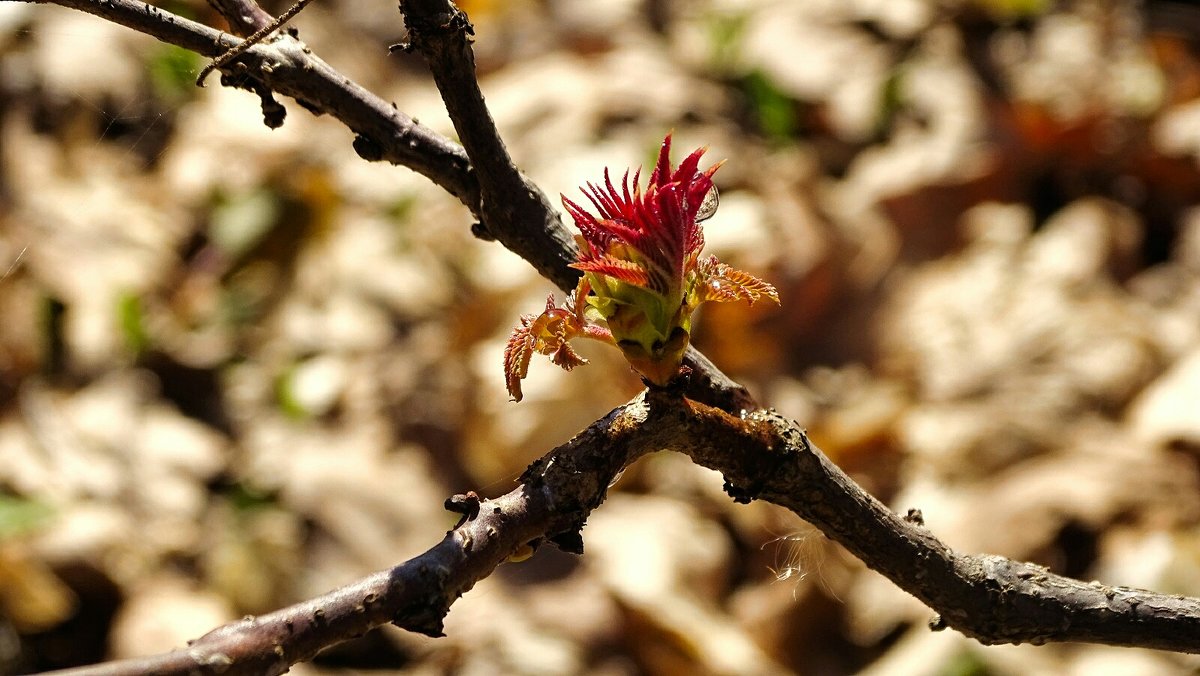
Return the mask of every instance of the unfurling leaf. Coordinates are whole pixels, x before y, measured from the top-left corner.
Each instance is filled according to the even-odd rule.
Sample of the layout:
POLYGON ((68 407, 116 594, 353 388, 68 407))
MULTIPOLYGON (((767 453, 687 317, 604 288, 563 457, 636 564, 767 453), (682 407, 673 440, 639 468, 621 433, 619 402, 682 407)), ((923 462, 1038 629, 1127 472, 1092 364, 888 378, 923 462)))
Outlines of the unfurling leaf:
POLYGON ((551 296, 542 315, 524 315, 511 335, 505 351, 506 386, 514 401, 521 401, 521 380, 526 376, 533 351, 543 354, 568 371, 586 362, 566 344, 574 337, 586 337, 616 344, 633 367, 653 384, 666 385, 677 375, 690 339, 692 313, 702 302, 747 300, 751 304, 763 298, 779 302, 775 287, 749 274, 733 269, 714 258, 699 259, 704 240, 700 222, 714 216, 720 200, 712 179, 721 162, 701 172, 698 165, 705 148, 690 153, 676 169, 670 162, 670 134, 663 141, 657 161, 644 192, 640 184, 640 168, 631 179, 626 171, 617 189, 606 169, 602 187, 589 183, 583 192, 595 210, 594 214, 563 195, 563 203, 580 232, 580 255, 572 267, 585 272, 578 287, 562 307, 556 307, 551 296))
POLYGON ((745 272, 734 269, 712 257, 699 263, 698 278, 695 289, 699 297, 696 304, 709 301, 726 302, 745 300, 752 305, 764 297, 776 303, 779 301, 778 293, 772 285, 745 272))

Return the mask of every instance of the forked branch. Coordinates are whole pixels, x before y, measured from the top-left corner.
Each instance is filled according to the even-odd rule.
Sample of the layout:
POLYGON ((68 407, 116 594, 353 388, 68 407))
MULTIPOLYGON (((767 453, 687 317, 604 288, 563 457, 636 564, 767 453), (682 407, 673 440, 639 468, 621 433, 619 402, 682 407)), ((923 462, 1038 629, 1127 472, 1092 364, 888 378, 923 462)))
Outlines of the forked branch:
MULTIPOLYGON (((451 603, 527 543, 550 541, 570 551, 580 550, 579 530, 619 471, 645 453, 674 449, 725 475, 727 491, 738 501, 762 499, 786 506, 940 614, 940 622, 987 643, 1082 641, 1200 653, 1200 600, 1086 583, 1051 574, 1043 568, 998 557, 955 554, 921 526, 897 516, 855 484, 812 445, 798 425, 756 405, 746 392, 693 349, 688 354, 694 377, 685 395, 655 389, 619 408, 528 468, 518 489, 493 501, 464 496, 454 505, 468 517, 433 548, 413 560, 302 604, 219 628, 181 650, 169 654, 62 672, 77 675, 218 673, 227 674, 280 673, 329 646, 389 622, 414 631, 437 636, 451 603)), ((429 130, 341 75, 291 37, 253 46, 222 70, 229 85, 250 81, 303 102, 311 110, 331 114, 356 133, 355 147, 366 158, 409 166, 455 195, 482 221, 481 233, 501 241, 565 290, 575 285, 570 240, 545 196, 516 171, 487 112, 475 77, 467 19, 446 0, 408 0, 405 5, 412 46, 427 57, 466 150, 429 130)), ((79 9, 208 56, 216 56, 237 43, 237 39, 135 0, 52 0, 56 4, 79 9)), ((235 30, 261 28, 263 17, 251 10, 235 30)), ((215 0, 221 6, 248 8, 250 0, 215 0)))

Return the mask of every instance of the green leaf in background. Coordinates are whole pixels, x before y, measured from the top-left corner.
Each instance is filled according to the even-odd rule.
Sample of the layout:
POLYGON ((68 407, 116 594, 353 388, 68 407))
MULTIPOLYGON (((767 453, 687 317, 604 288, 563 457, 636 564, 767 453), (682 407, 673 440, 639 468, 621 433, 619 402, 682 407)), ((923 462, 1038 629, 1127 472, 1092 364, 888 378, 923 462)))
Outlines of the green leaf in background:
POLYGON ((277 401, 281 410, 290 417, 299 420, 311 417, 310 413, 296 393, 296 377, 299 365, 294 363, 277 379, 275 388, 277 401))
POLYGON ((977 4, 998 19, 1012 20, 1042 15, 1051 9, 1051 0, 976 0, 977 4))
POLYGON ((938 672, 938 676, 990 676, 991 672, 986 663, 973 652, 969 651, 964 651, 949 659, 938 672))
POLYGON ((887 77, 882 84, 880 91, 878 112, 875 124, 875 136, 882 138, 891 127, 896 116, 903 107, 903 88, 905 71, 902 65, 897 65, 891 69, 887 77))
POLYGON ((173 45, 162 45, 149 58, 146 66, 151 85, 158 98, 170 102, 177 103, 190 99, 196 91, 195 78, 203 63, 203 59, 200 55, 173 45))
POLYGON ((135 356, 144 353, 149 345, 149 338, 145 328, 144 315, 140 297, 133 292, 124 292, 118 299, 117 310, 119 326, 127 347, 135 356))
POLYGON ((54 514, 53 508, 43 503, 27 498, 19 496, 0 494, 0 541, 19 536, 36 530, 44 526, 54 514))
POLYGON ((155 3, 159 8, 185 18, 195 21, 201 21, 202 19, 194 9, 193 5, 183 0, 165 0, 155 3))
POLYGON ((225 496, 231 506, 240 513, 277 505, 278 501, 275 495, 238 481, 227 485, 225 489, 225 496))
POLYGON ((393 202, 386 210, 386 215, 392 220, 398 223, 403 223, 409 220, 418 201, 414 195, 404 195, 393 202))
POLYGON ((706 27, 708 35, 710 65, 717 71, 728 71, 734 68, 738 62, 739 51, 747 22, 747 14, 725 14, 713 14, 707 17, 706 27))
POLYGON ((767 137, 777 142, 791 140, 796 134, 799 126, 797 116, 796 101, 778 88, 763 72, 755 70, 745 76, 741 82, 741 88, 752 111, 759 130, 767 137))

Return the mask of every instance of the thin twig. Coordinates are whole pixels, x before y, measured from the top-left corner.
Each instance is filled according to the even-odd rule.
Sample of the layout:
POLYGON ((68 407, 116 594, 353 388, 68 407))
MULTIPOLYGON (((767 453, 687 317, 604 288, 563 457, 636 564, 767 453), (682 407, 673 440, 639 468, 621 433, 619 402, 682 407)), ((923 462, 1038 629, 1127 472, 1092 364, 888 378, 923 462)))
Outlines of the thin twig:
POLYGON ((219 56, 202 69, 196 79, 196 86, 203 87, 207 76, 215 70, 223 67, 250 48, 262 41, 265 37, 279 29, 306 7, 313 0, 298 0, 282 14, 271 23, 259 29, 236 45, 219 56))
MULTIPOLYGON (((384 161, 407 167, 428 178, 454 196, 477 215, 480 211, 479 187, 463 149, 442 135, 419 123, 334 69, 290 38, 254 46, 238 61, 246 67, 238 75, 258 80, 274 91, 303 102, 308 109, 333 116, 362 139, 355 147, 375 161, 384 161)), ((86 12, 205 56, 216 57, 235 44, 236 37, 137 0, 29 0, 41 4, 54 4, 86 12)))
POLYGON ((29 247, 26 244, 17 255, 4 273, 0 277, 0 281, 2 281, 8 277, 20 266, 29 247))

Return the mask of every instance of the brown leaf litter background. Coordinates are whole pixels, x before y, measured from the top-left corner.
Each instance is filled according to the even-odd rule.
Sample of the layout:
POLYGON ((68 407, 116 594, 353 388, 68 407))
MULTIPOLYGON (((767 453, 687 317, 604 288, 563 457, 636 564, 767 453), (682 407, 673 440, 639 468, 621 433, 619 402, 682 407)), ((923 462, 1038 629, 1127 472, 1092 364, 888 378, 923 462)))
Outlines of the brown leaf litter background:
MULTIPOLYGON (((475 23, 482 86, 514 158, 551 196, 652 158, 658 138, 674 128, 679 149, 709 145, 709 158, 730 160, 717 176, 722 207, 706 227, 710 252, 779 286, 783 307, 707 307, 698 324, 698 346, 769 404, 803 423, 832 458, 893 509, 921 508, 928 526, 954 548, 1036 561, 1071 576, 1200 596, 1200 10, 1170 2, 880 2, 476 0, 462 4, 475 23)), ((284 127, 268 131, 252 94, 191 86, 201 59, 92 17, 54 7, 0 5, 0 674, 171 650, 223 622, 304 599, 420 553, 455 522, 441 502, 455 492, 504 493, 527 463, 636 393, 641 385, 614 350, 582 345, 592 364, 568 375, 535 361, 521 405, 506 401, 500 355, 518 314, 538 310, 551 287, 511 253, 471 237, 467 211, 409 170, 361 161, 345 128, 290 103, 284 127)), ((929 632, 929 611, 785 512, 765 504, 733 505, 717 476, 679 456, 657 455, 630 467, 586 526, 583 558, 543 548, 528 562, 505 565, 452 608, 443 640, 383 629, 294 668, 293 674, 773 674, 968 675, 1196 673, 1196 657, 1078 645, 984 647, 953 632, 929 632)), ((422 62, 386 51, 404 35, 393 3, 320 0, 295 20, 301 37, 333 65, 444 133, 453 133, 422 62)), ((200 0, 168 0, 163 8, 221 26, 200 0)))

